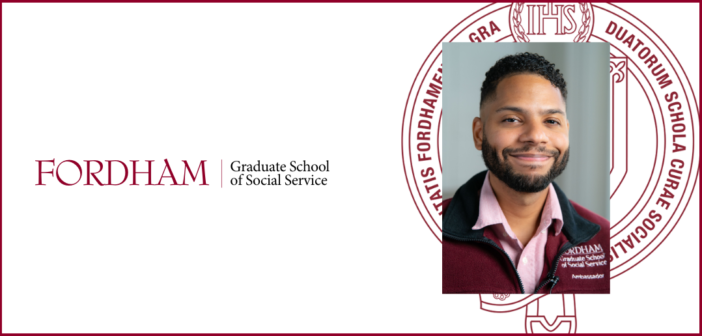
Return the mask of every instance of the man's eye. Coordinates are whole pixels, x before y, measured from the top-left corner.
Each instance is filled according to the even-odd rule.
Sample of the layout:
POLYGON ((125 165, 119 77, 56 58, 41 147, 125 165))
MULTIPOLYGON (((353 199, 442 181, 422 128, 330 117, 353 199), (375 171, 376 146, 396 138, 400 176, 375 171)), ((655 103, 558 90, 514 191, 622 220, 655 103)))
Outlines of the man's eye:
POLYGON ((503 122, 507 122, 511 123, 513 122, 517 122, 519 121, 515 118, 507 118, 503 120, 503 122))
POLYGON ((547 120, 546 122, 550 124, 559 125, 560 125, 560 121, 556 120, 547 120))

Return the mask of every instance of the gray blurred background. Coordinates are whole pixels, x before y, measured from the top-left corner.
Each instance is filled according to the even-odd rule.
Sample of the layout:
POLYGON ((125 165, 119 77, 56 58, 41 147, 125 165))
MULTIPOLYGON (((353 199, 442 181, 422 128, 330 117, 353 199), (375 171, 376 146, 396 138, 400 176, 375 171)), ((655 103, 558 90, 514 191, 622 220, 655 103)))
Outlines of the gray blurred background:
POLYGON ((442 137, 443 199, 451 198, 459 187, 477 173, 486 169, 480 151, 475 149, 471 133, 473 118, 479 116, 480 89, 486 73, 498 59, 508 55, 526 51, 540 54, 556 66, 563 74, 567 84, 568 96, 566 103, 567 115, 570 125, 570 159, 565 172, 555 180, 570 199, 609 220, 609 171, 610 166, 609 69, 609 43, 443 43, 443 94, 442 137))

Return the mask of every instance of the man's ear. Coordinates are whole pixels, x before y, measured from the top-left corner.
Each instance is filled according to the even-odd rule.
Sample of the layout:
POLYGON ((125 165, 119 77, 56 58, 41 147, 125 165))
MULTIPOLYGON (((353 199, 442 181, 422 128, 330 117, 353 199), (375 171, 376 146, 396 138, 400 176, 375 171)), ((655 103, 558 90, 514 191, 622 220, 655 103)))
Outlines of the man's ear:
POLYGON ((483 135, 484 135, 483 128, 483 124, 482 120, 478 117, 475 117, 473 121, 472 130, 473 137, 475 148, 479 150, 482 150, 483 135))

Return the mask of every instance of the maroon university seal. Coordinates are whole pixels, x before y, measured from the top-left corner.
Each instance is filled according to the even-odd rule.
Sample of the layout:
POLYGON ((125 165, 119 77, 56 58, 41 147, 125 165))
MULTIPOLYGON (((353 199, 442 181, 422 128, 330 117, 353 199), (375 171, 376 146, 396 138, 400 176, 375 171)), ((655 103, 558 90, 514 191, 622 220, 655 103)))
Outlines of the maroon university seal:
MULTIPOLYGON (((677 225, 691 198, 698 176, 698 105, 690 81, 674 53, 650 27, 622 8, 611 4, 569 3, 493 3, 469 15, 446 34, 433 48, 421 66, 411 87, 405 106, 402 129, 402 152, 406 181, 416 207, 434 239, 441 241, 442 194, 441 161, 442 77, 441 42, 608 42, 610 46, 610 125, 611 163, 610 170, 611 238, 610 257, 611 279, 617 278, 646 259, 671 233, 677 225)), ((576 332, 575 295, 565 295, 556 302, 563 305, 555 316, 539 315, 539 302, 545 305, 546 296, 533 294, 504 296, 481 295, 481 308, 486 311, 507 312, 526 307, 526 332, 576 332)))

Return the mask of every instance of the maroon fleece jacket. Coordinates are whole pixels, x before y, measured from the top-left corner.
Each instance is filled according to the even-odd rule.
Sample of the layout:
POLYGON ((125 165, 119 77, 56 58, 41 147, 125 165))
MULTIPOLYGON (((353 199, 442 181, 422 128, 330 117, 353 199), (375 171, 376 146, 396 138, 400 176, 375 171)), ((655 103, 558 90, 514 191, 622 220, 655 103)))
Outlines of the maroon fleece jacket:
MULTIPOLYGON (((490 229, 472 230, 478 218, 480 194, 486 171, 483 171, 472 178, 458 190, 454 197, 444 201, 442 258, 443 266, 443 293, 465 293, 504 294, 523 293, 523 287, 515 266, 504 250, 497 237, 490 229)), ((568 199, 559 187, 554 183, 564 221, 562 234, 556 236, 552 225, 549 229, 544 256, 544 268, 535 293, 610 293, 610 268, 609 221, 568 199)))

